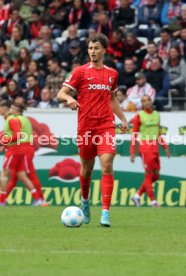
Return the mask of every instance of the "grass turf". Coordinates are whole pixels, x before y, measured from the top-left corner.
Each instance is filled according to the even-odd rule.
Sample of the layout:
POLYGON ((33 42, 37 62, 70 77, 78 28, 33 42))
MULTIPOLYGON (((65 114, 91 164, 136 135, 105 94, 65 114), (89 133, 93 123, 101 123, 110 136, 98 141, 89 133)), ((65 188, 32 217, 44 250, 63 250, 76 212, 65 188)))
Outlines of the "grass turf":
POLYGON ((176 275, 185 275, 186 267, 186 209, 182 208, 124 208, 116 207, 111 209, 111 216, 112 228, 104 228, 99 226, 100 208, 96 207, 92 207, 92 219, 90 225, 84 225, 79 228, 67 228, 61 225, 60 218, 62 207, 49 207, 45 208, 39 207, 2 207, 0 210, 0 276, 20 276, 24 275, 31 276, 76 275, 117 276, 124 275, 131 276, 176 275))

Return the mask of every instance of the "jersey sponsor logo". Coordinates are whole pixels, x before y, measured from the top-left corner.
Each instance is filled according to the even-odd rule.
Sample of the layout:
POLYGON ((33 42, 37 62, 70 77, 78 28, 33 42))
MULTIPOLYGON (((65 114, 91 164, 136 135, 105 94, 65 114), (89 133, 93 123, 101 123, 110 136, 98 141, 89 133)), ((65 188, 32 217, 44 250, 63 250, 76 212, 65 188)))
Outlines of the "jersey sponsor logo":
POLYGON ((112 87, 108 85, 100 84, 88 84, 88 89, 91 90, 100 90, 111 91, 112 87))
POLYGON ((89 77, 91 78, 87 78, 87 80, 91 80, 96 78, 94 77, 89 77))
POLYGON ((72 74, 69 74, 65 81, 66 82, 70 82, 70 81, 72 78, 72 74))

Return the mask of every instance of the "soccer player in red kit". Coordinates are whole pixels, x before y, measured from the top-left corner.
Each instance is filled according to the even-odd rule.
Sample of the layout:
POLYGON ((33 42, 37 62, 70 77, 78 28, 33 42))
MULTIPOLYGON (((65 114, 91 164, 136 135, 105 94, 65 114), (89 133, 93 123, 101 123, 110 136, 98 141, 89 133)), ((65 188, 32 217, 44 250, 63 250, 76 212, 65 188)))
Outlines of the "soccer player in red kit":
MULTIPOLYGON (((25 160, 27 164, 27 174, 29 178, 38 192, 42 206, 48 206, 48 205, 44 199, 42 188, 41 184, 39 180, 33 163, 34 154, 33 137, 32 139, 33 132, 31 124, 29 120, 26 116, 23 115, 23 113, 26 108, 24 104, 19 103, 15 101, 11 106, 11 112, 15 117, 18 121, 23 134, 24 135, 28 136, 28 141, 29 139, 30 143, 26 144, 25 153, 25 160)), ((18 178, 15 170, 14 169, 11 173, 10 182, 9 180, 7 191, 7 197, 11 192, 17 184, 18 178)))
POLYGON ((27 147, 27 143, 18 144, 20 137, 21 129, 17 119, 10 113, 10 103, 5 100, 0 102, 0 115, 3 116, 5 120, 3 132, 0 139, 0 143, 5 146, 6 150, 1 176, 0 199, 0 206, 4 206, 6 203, 7 189, 8 181, 8 177, 13 169, 16 171, 18 177, 24 184, 31 193, 35 201, 35 205, 40 205, 40 198, 38 193, 30 179, 28 177, 26 173, 27 170, 25 162, 25 154, 27 147))
POLYGON ((96 155, 99 155, 102 173, 101 187, 102 193, 102 210, 100 224, 103 226, 110 226, 110 220, 109 211, 114 182, 113 173, 113 160, 116 152, 115 137, 115 123, 114 112, 121 121, 121 132, 124 133, 128 130, 126 119, 120 107, 115 98, 115 93, 117 90, 117 82, 118 76, 117 71, 103 64, 103 59, 108 43, 107 37, 102 34, 97 34, 88 40, 88 51, 90 62, 73 70, 71 74, 67 78, 58 94, 58 99, 67 101, 68 106, 72 109, 78 108, 78 145, 82 166, 80 176, 81 198, 82 208, 84 215, 84 223, 90 223, 89 194, 89 190, 92 172, 94 165, 96 155), (69 95, 71 91, 77 89, 78 96, 77 101, 69 95))
POLYGON ((136 206, 140 206, 140 198, 143 193, 146 192, 151 201, 153 207, 158 207, 158 203, 155 199, 152 184, 153 186, 153 182, 159 179, 160 163, 159 153, 158 146, 160 144, 163 146, 168 157, 170 157, 170 152, 168 147, 163 138, 160 134, 160 117, 159 113, 152 108, 153 104, 149 95, 143 96, 141 101, 142 103, 142 110, 136 115, 132 121, 133 123, 132 137, 131 141, 130 152, 131 163, 135 161, 135 150, 136 146, 137 138, 139 138, 139 153, 142 159, 145 171, 145 175, 144 180, 141 186, 137 192, 132 198, 132 199, 136 206))

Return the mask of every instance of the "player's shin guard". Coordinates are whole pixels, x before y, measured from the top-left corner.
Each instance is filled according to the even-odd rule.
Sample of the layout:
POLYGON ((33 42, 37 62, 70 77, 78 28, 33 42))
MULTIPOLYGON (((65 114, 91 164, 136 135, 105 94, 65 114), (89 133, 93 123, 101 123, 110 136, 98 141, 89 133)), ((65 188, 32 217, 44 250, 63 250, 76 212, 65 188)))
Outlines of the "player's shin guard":
POLYGON ((112 195, 114 183, 114 179, 113 175, 104 175, 103 174, 101 183, 102 197, 102 210, 109 210, 111 202, 112 195))
POLYGON ((84 176, 80 174, 79 181, 80 179, 81 194, 81 195, 84 200, 88 200, 89 192, 91 178, 89 177, 90 178, 85 178, 84 176))

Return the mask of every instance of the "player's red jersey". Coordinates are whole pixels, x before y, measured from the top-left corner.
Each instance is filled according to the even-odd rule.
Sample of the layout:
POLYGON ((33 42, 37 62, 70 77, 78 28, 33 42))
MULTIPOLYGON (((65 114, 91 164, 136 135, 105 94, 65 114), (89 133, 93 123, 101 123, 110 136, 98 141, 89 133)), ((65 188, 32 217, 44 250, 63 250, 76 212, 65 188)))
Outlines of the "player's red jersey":
POLYGON ((103 68, 99 69, 94 68, 90 63, 88 63, 73 70, 71 74, 66 79, 63 84, 64 85, 72 89, 76 89, 78 93, 78 101, 80 105, 78 109, 78 130, 90 130, 103 129, 113 127, 115 127, 115 120, 113 112, 110 104, 111 94, 117 91, 117 85, 118 75, 117 71, 112 68, 105 66, 103 68))

